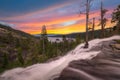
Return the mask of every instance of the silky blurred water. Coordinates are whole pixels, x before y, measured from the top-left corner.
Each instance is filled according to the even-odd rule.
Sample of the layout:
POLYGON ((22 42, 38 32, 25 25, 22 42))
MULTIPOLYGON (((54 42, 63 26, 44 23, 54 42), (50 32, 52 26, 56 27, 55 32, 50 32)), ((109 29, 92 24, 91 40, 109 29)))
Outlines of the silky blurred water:
MULTIPOLYGON (((114 36, 109 38, 103 39, 96 39, 89 42, 90 45, 88 49, 85 49, 81 48, 85 45, 83 44, 81 44, 78 46, 73 50, 68 53, 66 53, 68 54, 64 56, 57 60, 47 63, 36 64, 25 68, 17 68, 10 70, 6 71, 1 75, 0 76, 0 80, 51 80, 55 78, 55 77, 59 77, 63 69, 68 66, 68 65, 71 61, 78 60, 90 60, 96 56, 100 53, 102 52, 100 51, 92 51, 91 49, 96 46, 98 46, 98 45, 100 42, 114 39, 120 39, 120 37, 118 36, 114 36)), ((82 72, 82 75, 86 75, 86 76, 91 78, 91 79, 95 80, 94 77, 92 77, 89 75, 81 71, 79 71, 77 72, 81 74, 82 72)), ((119 63, 111 62, 114 64, 118 64, 119 63)), ((72 70, 76 71, 78 70, 74 69, 72 70)), ((117 71, 117 69, 114 70, 117 71)), ((99 46, 101 46, 100 44, 99 46)))

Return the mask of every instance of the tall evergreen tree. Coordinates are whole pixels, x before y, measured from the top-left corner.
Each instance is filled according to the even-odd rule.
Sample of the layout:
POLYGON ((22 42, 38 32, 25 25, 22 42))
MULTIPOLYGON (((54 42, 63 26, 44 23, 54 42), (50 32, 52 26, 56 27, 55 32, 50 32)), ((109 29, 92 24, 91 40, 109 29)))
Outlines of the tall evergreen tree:
POLYGON ((18 48, 18 55, 17 53, 18 60, 23 66, 24 64, 24 60, 22 54, 22 49, 20 48, 18 48))
POLYGON ((9 62, 8 56, 9 55, 5 52, 3 56, 3 68, 6 68, 7 67, 9 62))
POLYGON ((81 42, 80 34, 77 34, 76 37, 76 45, 80 44, 81 42))
POLYGON ((118 5, 118 6, 114 11, 112 14, 112 21, 110 21, 116 23, 116 27, 115 32, 118 34, 120 31, 120 5, 118 5))
POLYGON ((65 35, 63 35, 62 37, 63 45, 62 43, 63 47, 63 49, 65 52, 68 46, 67 45, 67 40, 65 35))
POLYGON ((42 45, 42 50, 43 48, 42 53, 44 54, 46 50, 45 51, 47 44, 48 41, 47 36, 47 32, 45 24, 44 26, 43 24, 41 33, 42 45))

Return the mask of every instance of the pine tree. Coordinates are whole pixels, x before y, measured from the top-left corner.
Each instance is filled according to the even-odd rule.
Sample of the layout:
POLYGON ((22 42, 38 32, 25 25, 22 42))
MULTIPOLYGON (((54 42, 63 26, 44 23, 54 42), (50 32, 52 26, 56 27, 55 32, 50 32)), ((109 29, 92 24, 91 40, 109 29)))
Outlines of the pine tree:
POLYGON ((81 43, 80 34, 77 34, 76 39, 76 45, 77 45, 81 43))
POLYGON ((9 55, 5 52, 3 56, 3 68, 6 68, 7 67, 9 62, 8 56, 9 55))
POLYGON ((43 24, 41 33, 42 45, 42 53, 44 54, 46 51, 47 41, 48 43, 47 32, 45 24, 44 26, 43 24))
POLYGON ((118 6, 114 11, 112 14, 112 21, 110 21, 116 23, 115 29, 116 27, 115 32, 116 34, 120 33, 120 5, 118 5, 118 6))
POLYGON ((24 60, 22 54, 22 49, 20 48, 18 48, 18 52, 17 56, 18 60, 20 63, 20 64, 24 65, 24 60))
POLYGON ((65 35, 62 36, 63 44, 63 51, 66 51, 68 48, 68 40, 67 40, 65 35))

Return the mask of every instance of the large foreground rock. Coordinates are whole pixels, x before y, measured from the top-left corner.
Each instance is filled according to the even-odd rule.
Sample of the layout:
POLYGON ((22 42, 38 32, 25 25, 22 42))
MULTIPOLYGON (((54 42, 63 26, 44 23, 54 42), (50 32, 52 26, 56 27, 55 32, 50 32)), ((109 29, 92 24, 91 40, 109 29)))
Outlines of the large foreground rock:
POLYGON ((95 51, 99 50, 97 51, 101 50, 101 53, 94 58, 90 60, 80 60, 72 61, 62 72, 59 78, 55 80, 120 80, 120 50, 114 49, 112 49, 110 45, 116 42, 113 41, 109 41, 105 42, 99 43, 103 45, 96 47, 94 47, 90 50, 92 51, 96 50, 95 51))

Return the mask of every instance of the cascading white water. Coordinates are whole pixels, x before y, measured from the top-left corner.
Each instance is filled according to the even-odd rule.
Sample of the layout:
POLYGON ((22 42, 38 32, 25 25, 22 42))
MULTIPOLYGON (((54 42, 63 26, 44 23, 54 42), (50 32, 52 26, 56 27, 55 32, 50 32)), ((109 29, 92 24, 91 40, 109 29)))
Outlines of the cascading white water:
POLYGON ((61 72, 69 63, 70 62, 74 60, 86 59, 90 59, 94 57, 101 52, 99 51, 95 51, 93 52, 89 51, 91 48, 97 45, 98 47, 98 43, 103 42, 101 41, 106 41, 114 39, 120 39, 120 36, 114 36, 109 38, 103 39, 96 39, 89 42, 89 44, 90 44, 88 49, 85 49, 81 48, 85 45, 83 44, 81 44, 78 46, 73 50, 68 53, 68 54, 57 60, 47 63, 36 64, 25 68, 17 68, 10 70, 9 70, 5 72, 1 75, 0 76, 0 80, 51 80, 55 77, 58 77, 61 72))

